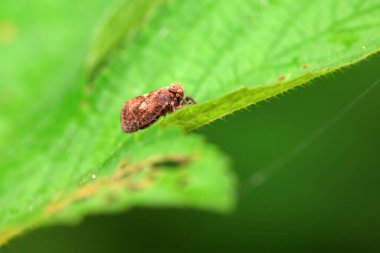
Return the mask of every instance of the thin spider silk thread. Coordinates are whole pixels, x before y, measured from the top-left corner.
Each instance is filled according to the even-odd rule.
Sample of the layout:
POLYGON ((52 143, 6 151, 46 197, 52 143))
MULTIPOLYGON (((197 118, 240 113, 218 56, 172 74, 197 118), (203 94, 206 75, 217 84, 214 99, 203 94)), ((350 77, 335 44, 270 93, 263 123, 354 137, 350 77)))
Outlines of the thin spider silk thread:
POLYGON ((259 187, 263 184, 288 163, 293 160, 298 156, 311 145, 336 123, 353 109, 374 87, 380 83, 380 79, 375 81, 354 99, 332 117, 328 120, 324 122, 321 126, 317 128, 306 137, 294 146, 285 154, 274 161, 267 166, 260 169, 251 175, 242 185, 242 190, 240 195, 244 195, 248 193, 251 189, 255 187, 259 187))

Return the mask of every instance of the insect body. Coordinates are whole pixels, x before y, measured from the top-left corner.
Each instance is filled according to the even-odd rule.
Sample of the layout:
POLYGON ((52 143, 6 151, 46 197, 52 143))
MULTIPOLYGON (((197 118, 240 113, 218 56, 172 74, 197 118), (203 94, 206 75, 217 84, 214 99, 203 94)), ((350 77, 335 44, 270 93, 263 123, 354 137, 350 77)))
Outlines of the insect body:
POLYGON ((162 88, 140 96, 127 100, 122 107, 120 116, 121 128, 126 132, 130 133, 147 127, 154 123, 159 117, 168 113, 173 113, 178 109, 190 103, 195 105, 194 99, 189 96, 184 98, 184 93, 182 85, 177 83, 174 83, 167 87, 162 88))

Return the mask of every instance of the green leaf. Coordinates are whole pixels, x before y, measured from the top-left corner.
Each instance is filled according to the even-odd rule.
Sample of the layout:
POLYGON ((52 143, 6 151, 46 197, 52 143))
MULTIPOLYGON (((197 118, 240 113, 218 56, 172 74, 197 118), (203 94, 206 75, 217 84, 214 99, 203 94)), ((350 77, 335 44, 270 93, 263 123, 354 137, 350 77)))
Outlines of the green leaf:
POLYGON ((109 1, 99 0, 76 3, 43 0, 28 2, 22 10, 12 0, 1 2, 4 20, 0 26, 0 43, 6 45, 1 49, 0 70, 1 118, 0 125, 0 206, 0 242, 4 242, 27 228, 50 224, 73 222, 90 213, 118 211, 138 205, 151 206, 190 206, 212 210, 227 211, 233 207, 234 178, 228 170, 228 162, 224 155, 194 134, 187 134, 172 125, 178 125, 187 130, 192 130, 241 108, 276 95, 316 77, 353 63, 379 50, 380 46, 379 5, 376 0, 294 1, 287 0, 267 1, 253 1, 206 0, 195 3, 190 1, 145 1, 131 0, 119 1, 107 13, 90 47, 91 37, 101 13, 110 5, 109 1), (186 94, 195 98, 198 102, 162 119, 158 124, 134 134, 122 134, 119 125, 120 106, 127 99, 167 85, 173 82, 182 82, 186 94))
MULTIPOLYGON (((193 136, 183 136, 180 130, 152 128, 142 132, 137 133, 132 137, 125 137, 120 134, 115 136, 114 140, 115 146, 107 152, 102 148, 98 147, 104 155, 93 151, 85 151, 77 143, 66 152, 61 149, 48 154, 48 159, 43 159, 44 164, 33 161, 32 168, 39 168, 39 171, 32 174, 27 169, 3 175, 3 187, 8 189, 1 199, 1 204, 4 208, 2 215, 2 227, 0 235, 0 242, 4 242, 26 228, 59 223, 70 223, 79 221, 86 213, 113 212, 137 206, 173 206, 184 207, 189 205, 205 209, 223 211, 231 210, 233 198, 233 176, 228 173, 226 159, 210 145, 205 145, 199 137, 193 136), (87 152, 92 156, 85 159, 80 159, 87 156, 87 152), (17 179, 18 187, 12 189, 17 179), (26 177, 23 173, 29 173, 26 177), (73 155, 77 157, 68 157, 73 155)), ((92 135, 86 135, 82 128, 75 128, 80 133, 74 137, 84 139, 88 142, 92 135)), ((64 141, 70 141, 68 136, 64 141)))
MULTIPOLYGON (((26 229, 50 224, 76 222, 86 214, 124 210, 133 206, 190 206, 224 212, 232 209, 234 200, 233 189, 234 176, 229 173, 227 160, 220 152, 197 136, 184 134, 181 130, 173 128, 162 129, 157 126, 131 135, 121 132, 118 113, 113 119, 99 111, 108 108, 103 104, 109 97, 108 91, 91 97, 90 103, 83 101, 86 56, 96 21, 109 2, 108 1, 91 1, 92 12, 86 12, 88 3, 82 1, 75 6, 71 3, 49 3, 45 1, 25 3, 25 9, 20 9, 10 1, 4 3, 1 35, 8 38, 2 42, 1 55, 6 56, 0 60, 2 82, 0 86, 2 96, 2 131, 0 135, 1 158, 0 163, 0 245, 26 229)), ((120 110, 122 103, 114 109, 120 110)))
POLYGON ((241 108, 276 95, 317 77, 358 61, 378 51, 380 47, 380 4, 376 1, 349 0, 313 1, 304 0, 300 1, 283 0, 271 1, 218 1, 208 0, 195 4, 190 1, 171 1, 151 18, 150 22, 141 28, 138 35, 132 38, 127 37, 118 54, 110 57, 111 63, 96 85, 103 86, 110 85, 115 93, 131 97, 138 95, 148 90, 156 89, 174 81, 184 84, 187 95, 192 95, 200 104, 181 111, 168 117, 162 124, 167 125, 179 125, 188 130, 192 130, 241 108))
POLYGON ((164 0, 142 0, 138 1, 130 0, 125 0, 123 1, 119 1, 109 13, 109 15, 105 18, 103 26, 98 30, 91 48, 88 60, 87 67, 88 76, 91 78, 100 67, 102 63, 108 55, 112 53, 126 37, 132 37, 138 30, 145 20, 148 20, 157 8, 163 4, 164 0))

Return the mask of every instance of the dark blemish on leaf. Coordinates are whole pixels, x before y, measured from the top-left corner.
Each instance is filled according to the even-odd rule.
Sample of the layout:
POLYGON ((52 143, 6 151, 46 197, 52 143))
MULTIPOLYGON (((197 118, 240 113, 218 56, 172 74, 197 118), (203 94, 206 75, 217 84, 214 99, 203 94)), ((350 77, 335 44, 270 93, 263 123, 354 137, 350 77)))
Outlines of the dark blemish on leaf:
POLYGON ((302 67, 302 69, 307 69, 311 66, 308 64, 304 64, 300 67, 302 67))
POLYGON ((161 168, 179 168, 184 166, 189 163, 190 159, 188 157, 184 156, 172 156, 174 157, 170 157, 170 159, 159 161, 153 164, 153 167, 160 169, 161 168))
POLYGON ((282 75, 281 77, 280 75, 277 79, 277 81, 279 81, 280 82, 285 80, 286 78, 286 76, 282 75))
POLYGON ((169 155, 151 158, 143 162, 135 163, 131 165, 128 165, 127 161, 123 160, 119 165, 117 170, 113 177, 116 180, 122 178, 127 177, 135 173, 144 168, 148 168, 153 175, 156 171, 165 168, 179 168, 189 163, 192 159, 194 158, 188 155, 181 155, 175 154, 173 155, 169 155))
POLYGON ((158 118, 168 113, 172 113, 186 105, 196 103, 194 99, 190 96, 184 97, 184 90, 182 85, 178 83, 174 83, 167 87, 162 88, 140 96, 127 100, 122 107, 120 114, 120 123, 121 127, 124 132, 131 133, 146 128, 158 120, 158 118))

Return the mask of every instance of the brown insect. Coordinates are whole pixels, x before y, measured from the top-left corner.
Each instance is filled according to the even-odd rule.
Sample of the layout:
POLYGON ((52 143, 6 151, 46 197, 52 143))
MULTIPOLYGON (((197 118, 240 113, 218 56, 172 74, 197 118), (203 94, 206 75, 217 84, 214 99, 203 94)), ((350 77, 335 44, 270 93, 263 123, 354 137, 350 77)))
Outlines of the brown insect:
POLYGON ((190 96, 184 97, 184 91, 182 85, 178 83, 174 83, 167 87, 162 88, 134 98, 127 100, 122 107, 120 116, 121 128, 126 132, 130 133, 147 127, 157 121, 159 117, 168 113, 172 113, 186 105, 197 103, 190 96))

